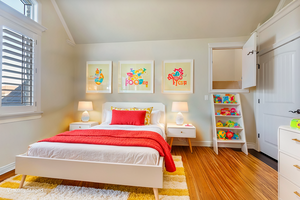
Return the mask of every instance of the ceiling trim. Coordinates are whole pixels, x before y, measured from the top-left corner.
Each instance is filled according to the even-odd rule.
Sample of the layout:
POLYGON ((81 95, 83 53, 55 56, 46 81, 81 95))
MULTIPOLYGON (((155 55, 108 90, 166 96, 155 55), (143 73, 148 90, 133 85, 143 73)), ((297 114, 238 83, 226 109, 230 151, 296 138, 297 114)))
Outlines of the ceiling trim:
POLYGON ((261 25, 255 30, 252 33, 256 31, 259 33, 263 31, 270 26, 276 22, 289 13, 296 9, 300 6, 300 0, 295 0, 293 1, 283 8, 269 19, 261 25))
POLYGON ((280 1, 274 13, 274 15, 280 11, 283 7, 286 0, 280 0, 280 1))
POLYGON ((58 16, 67 34, 69 38, 67 41, 67 43, 73 46, 77 45, 76 44, 70 31, 65 21, 57 4, 55 0, 51 0, 51 1, 58 16))

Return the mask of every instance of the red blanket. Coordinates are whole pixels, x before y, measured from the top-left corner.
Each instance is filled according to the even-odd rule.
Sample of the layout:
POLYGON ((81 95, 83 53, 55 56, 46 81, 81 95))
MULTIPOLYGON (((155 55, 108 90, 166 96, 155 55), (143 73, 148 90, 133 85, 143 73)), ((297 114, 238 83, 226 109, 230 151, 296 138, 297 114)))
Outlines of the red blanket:
POLYGON ((166 141, 164 140, 162 136, 155 132, 149 131, 138 131, 116 130, 86 129, 88 130, 78 130, 68 131, 57 135, 53 137, 41 140, 38 142, 50 142, 73 143, 95 144, 104 145, 127 146, 132 146, 149 147, 157 150, 161 156, 165 157, 165 163, 167 171, 172 172, 176 171, 176 169, 172 156, 170 152, 170 147, 166 141))

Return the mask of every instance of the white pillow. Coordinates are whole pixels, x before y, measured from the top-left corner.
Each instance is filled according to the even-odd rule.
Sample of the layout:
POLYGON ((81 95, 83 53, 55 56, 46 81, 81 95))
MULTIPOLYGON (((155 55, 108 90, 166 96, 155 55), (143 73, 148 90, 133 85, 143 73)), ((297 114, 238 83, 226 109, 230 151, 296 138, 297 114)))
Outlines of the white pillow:
POLYGON ((159 124, 161 115, 161 111, 159 110, 154 110, 151 112, 150 123, 151 124, 159 124))
POLYGON ((108 123, 110 124, 112 119, 112 111, 110 110, 105 110, 105 121, 103 122, 108 123))

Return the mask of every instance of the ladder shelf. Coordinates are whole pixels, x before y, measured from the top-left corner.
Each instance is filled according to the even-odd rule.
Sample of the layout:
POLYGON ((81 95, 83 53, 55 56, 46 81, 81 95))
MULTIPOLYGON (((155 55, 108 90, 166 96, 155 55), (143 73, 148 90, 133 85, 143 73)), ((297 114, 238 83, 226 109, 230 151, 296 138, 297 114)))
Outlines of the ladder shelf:
MULTIPOLYGON (((242 108, 242 103, 239 94, 230 94, 235 96, 235 99, 236 103, 215 103, 214 99, 214 95, 217 95, 212 93, 211 97, 212 109, 212 114, 213 136, 213 147, 216 154, 218 154, 218 148, 221 144, 222 147, 231 147, 234 145, 240 145, 242 151, 247 155, 248 155, 248 151, 244 126, 244 122, 242 108), (218 130, 222 132, 219 133, 225 133, 223 131, 228 131, 228 130, 239 136, 239 139, 219 139, 218 136, 218 130), (229 120, 230 120, 239 124, 241 126, 237 127, 217 127, 217 123, 220 121, 223 125, 224 124, 229 120), (225 108, 228 108, 229 110, 233 108, 235 109, 238 114, 238 115, 225 115, 220 114, 220 110, 225 108), (219 111, 219 115, 217 115, 218 110, 219 111)), ((223 101, 223 97, 227 95, 224 94, 219 94, 223 101)))

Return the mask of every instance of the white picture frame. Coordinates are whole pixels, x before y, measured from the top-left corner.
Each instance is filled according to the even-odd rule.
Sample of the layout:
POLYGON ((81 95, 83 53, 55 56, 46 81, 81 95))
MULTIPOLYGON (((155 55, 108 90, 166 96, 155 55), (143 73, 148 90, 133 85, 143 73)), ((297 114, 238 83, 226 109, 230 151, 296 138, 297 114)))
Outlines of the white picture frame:
POLYGON ((112 61, 87 61, 86 64, 86 93, 111 93, 112 91, 112 61))
POLYGON ((193 79, 194 74, 193 72, 194 64, 194 60, 192 59, 184 59, 180 60, 167 60, 163 61, 162 66, 162 93, 169 94, 191 94, 194 92, 193 89, 194 82, 193 79))
POLYGON ((121 93, 154 93, 154 60, 148 60, 146 61, 119 61, 118 83, 118 92, 121 93))

